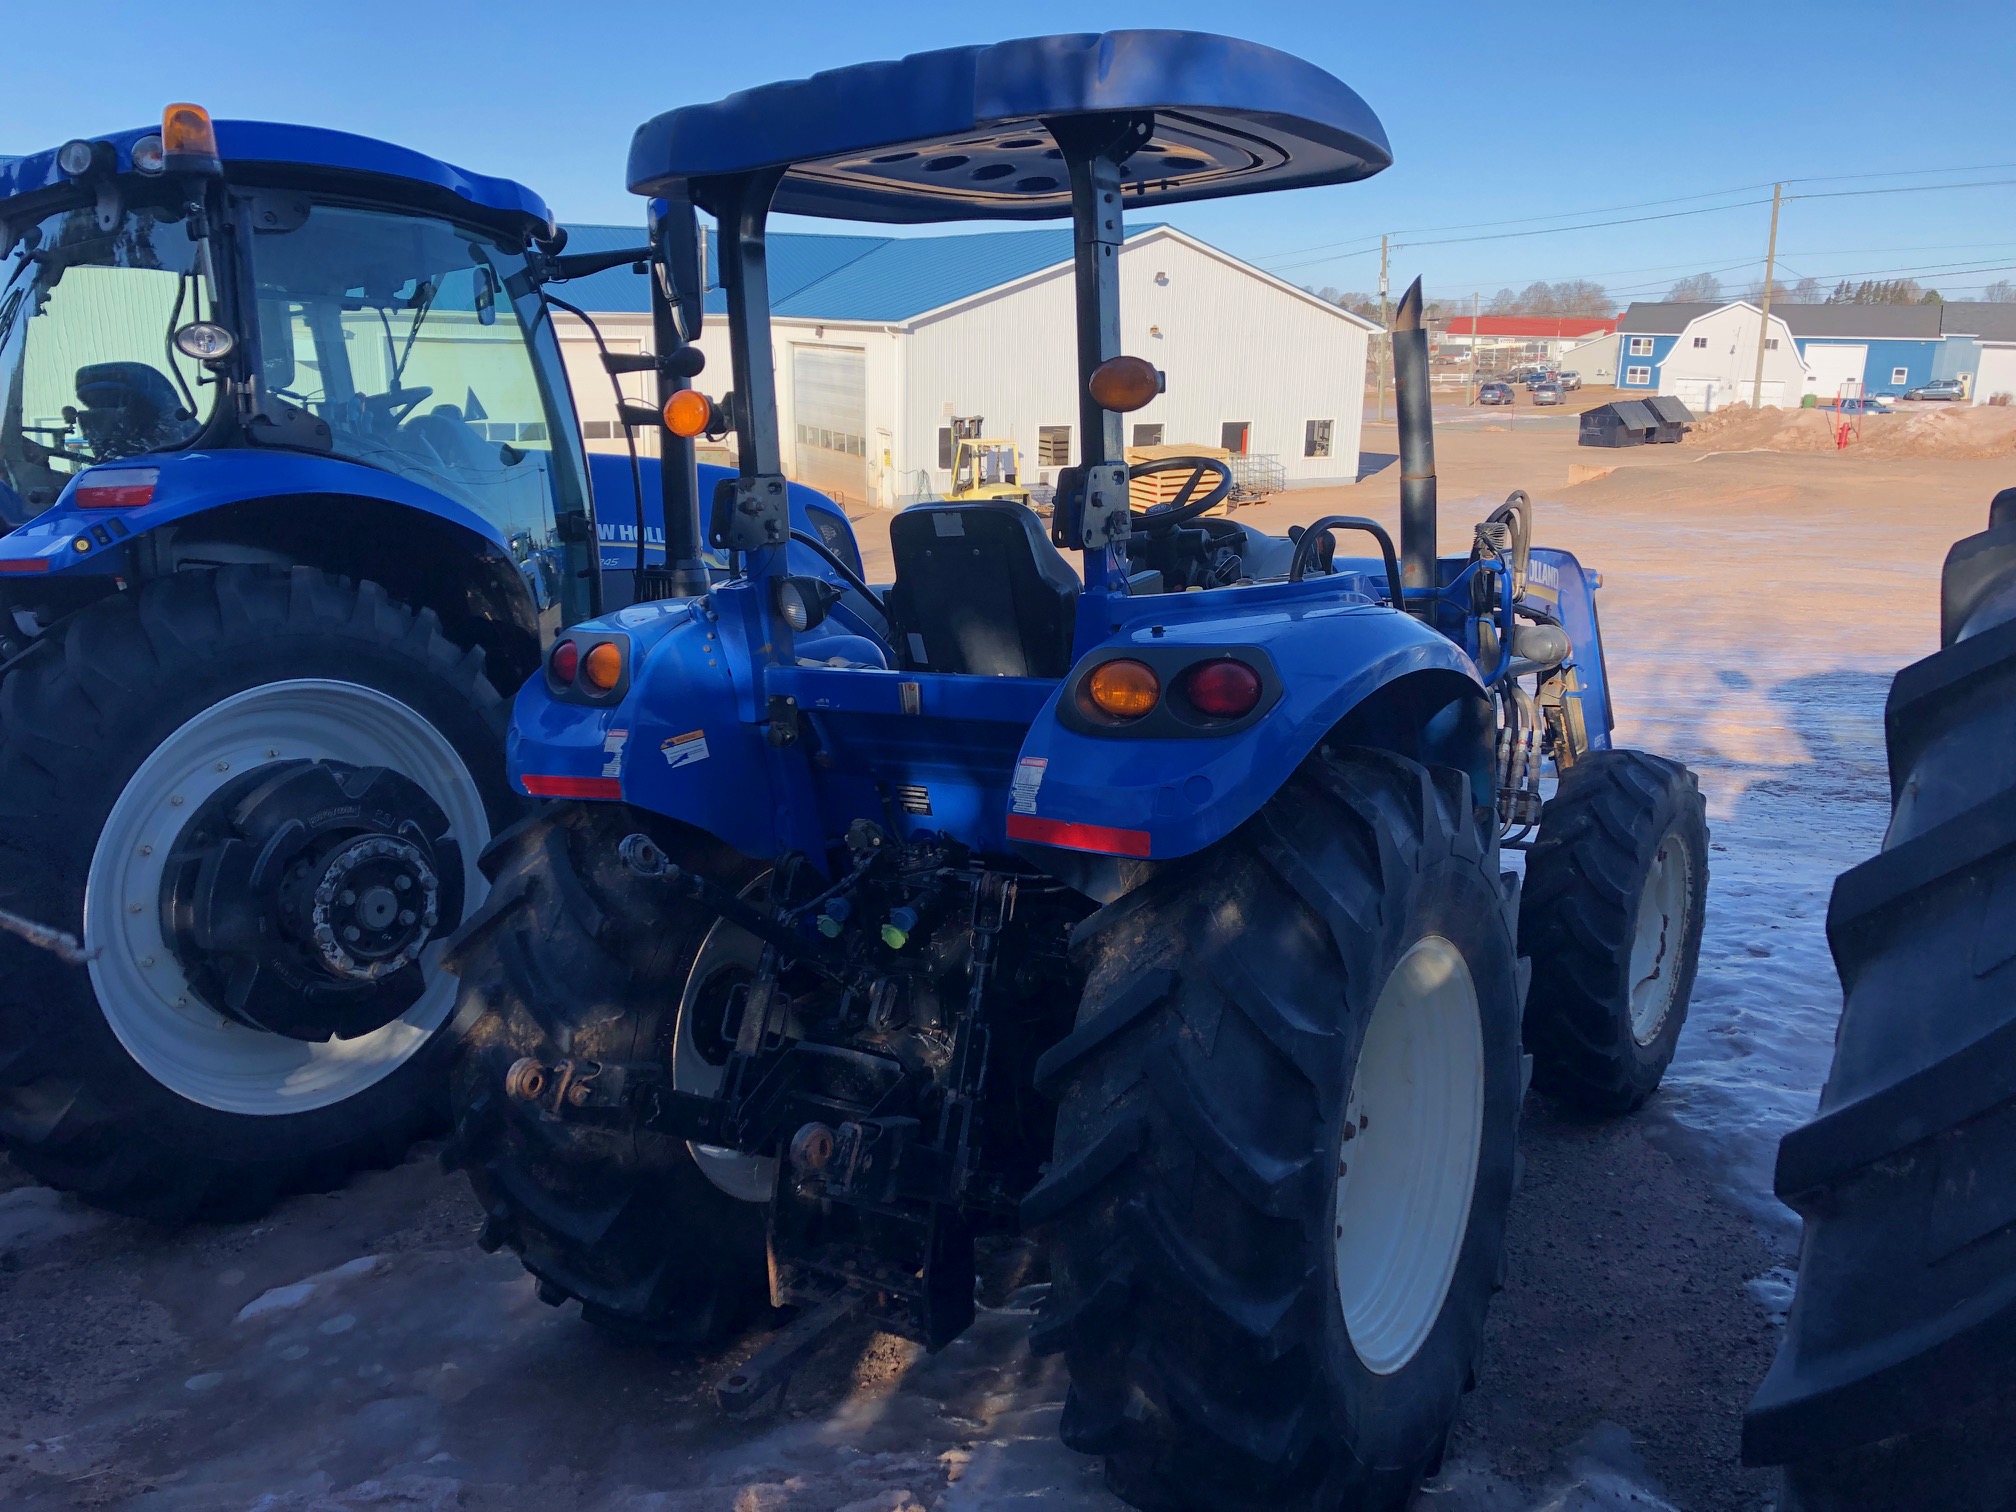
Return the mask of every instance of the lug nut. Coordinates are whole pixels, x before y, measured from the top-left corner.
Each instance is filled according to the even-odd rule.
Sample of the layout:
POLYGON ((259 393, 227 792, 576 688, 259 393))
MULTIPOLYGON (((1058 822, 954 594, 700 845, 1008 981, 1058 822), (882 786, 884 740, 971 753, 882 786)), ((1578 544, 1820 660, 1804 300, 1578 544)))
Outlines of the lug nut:
POLYGON ((398 916, 399 924, 407 926, 413 925, 417 916, 414 911, 410 910, 402 910, 398 916))
POLYGON ((355 925, 345 927, 343 934, 345 940, 353 943, 361 940, 361 932, 355 925))
POLYGON ((413 879, 405 874, 400 874, 395 879, 394 886, 401 891, 410 890, 413 885, 413 879))
POLYGON ((352 906, 356 901, 356 895, 353 890, 345 889, 338 895, 338 902, 344 906, 352 906))
POLYGON ((547 1077, 546 1069, 531 1057, 522 1057, 513 1063, 507 1072, 504 1083, 507 1094, 517 1099, 530 1101, 540 1096, 545 1089, 547 1077))

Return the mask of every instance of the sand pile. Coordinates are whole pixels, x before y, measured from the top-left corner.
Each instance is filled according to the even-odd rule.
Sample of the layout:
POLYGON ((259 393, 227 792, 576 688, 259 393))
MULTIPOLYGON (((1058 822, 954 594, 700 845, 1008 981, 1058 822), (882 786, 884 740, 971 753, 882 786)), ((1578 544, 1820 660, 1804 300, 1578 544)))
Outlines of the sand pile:
MULTIPOLYGON (((1859 436, 1851 436, 1847 450, 1864 456, 1987 459, 2016 455, 2016 406, 1955 406, 1934 410, 1862 416, 1859 436)), ((1683 444, 1719 451, 1765 450, 1795 452, 1836 450, 1835 427, 1840 421, 1833 411, 1814 409, 1783 410, 1769 406, 1756 410, 1738 403, 1698 418, 1683 444)))

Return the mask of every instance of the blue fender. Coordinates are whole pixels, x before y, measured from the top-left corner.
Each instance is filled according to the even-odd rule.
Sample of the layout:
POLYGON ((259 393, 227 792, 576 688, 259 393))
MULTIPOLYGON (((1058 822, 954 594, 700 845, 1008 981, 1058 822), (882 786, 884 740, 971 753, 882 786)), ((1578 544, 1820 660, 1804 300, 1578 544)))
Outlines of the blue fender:
POLYGON ((160 454, 85 470, 72 479, 52 506, 0 540, 0 578, 28 573, 111 573, 124 571, 134 538, 222 506, 274 496, 332 494, 370 497, 417 510, 463 528, 509 557, 509 546, 496 526, 471 509, 423 485, 385 471, 335 457, 288 451, 237 448, 160 454), (83 509, 76 504, 77 489, 97 473, 143 469, 157 473, 152 497, 147 503, 123 508, 83 509))
POLYGON ((1270 799, 1330 730, 1377 691, 1405 678, 1431 673, 1443 684, 1436 706, 1485 697, 1476 667, 1460 647, 1409 615, 1371 604, 1285 594, 1264 613, 1248 610, 1227 619, 1151 623, 1135 617, 1091 655, 1129 647, 1254 646, 1270 660, 1282 686, 1279 699, 1253 726, 1224 737, 1153 739, 1078 732, 1059 720, 1056 708, 1070 680, 1054 693, 1023 744, 1011 800, 1007 835, 1018 842, 1162 860, 1192 854, 1228 834, 1270 799))

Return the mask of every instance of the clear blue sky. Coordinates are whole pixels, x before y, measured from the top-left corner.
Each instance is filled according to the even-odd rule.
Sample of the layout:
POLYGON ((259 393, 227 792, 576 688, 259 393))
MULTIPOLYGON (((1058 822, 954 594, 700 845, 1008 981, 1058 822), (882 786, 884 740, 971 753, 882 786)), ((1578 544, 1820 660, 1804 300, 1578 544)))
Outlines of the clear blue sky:
POLYGON ((1232 32, 1303 54, 1351 83, 1385 120, 1396 166, 1364 185, 1182 208, 1170 220, 1301 284, 1373 288, 1379 232, 1398 231, 1394 288, 1419 272, 1445 297, 1546 279, 1592 276, 1620 298, 1659 296, 1676 276, 1709 268, 1737 286, 1759 271, 1766 229, 1771 180, 1832 178, 1792 188, 1795 193, 2002 180, 1984 188, 1797 200, 1786 206, 1779 246, 1790 276, 1916 276, 1958 298, 2016 269, 2016 14, 2007 0, 1817 6, 1773 4, 1223 4, 876 4, 479 0, 446 5, 404 0, 207 0, 197 8, 82 0, 48 17, 49 45, 19 52, 0 100, 0 152, 23 151, 144 122, 168 99, 195 99, 217 114, 296 120, 383 136, 479 170, 521 178, 567 219, 632 221, 639 207, 621 186, 627 139, 638 121, 669 107, 845 63, 1008 35, 1149 25, 1232 32), (1733 209, 1553 234, 1505 237, 1550 216, 1588 223, 1727 204, 1733 209), (1517 225, 1431 232, 1422 229, 1516 220, 1517 225))

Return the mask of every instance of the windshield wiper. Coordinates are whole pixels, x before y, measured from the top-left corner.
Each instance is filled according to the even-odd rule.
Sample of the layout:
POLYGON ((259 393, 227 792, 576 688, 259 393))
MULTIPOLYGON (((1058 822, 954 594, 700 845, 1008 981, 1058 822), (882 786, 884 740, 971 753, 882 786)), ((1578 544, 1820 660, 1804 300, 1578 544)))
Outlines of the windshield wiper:
POLYGON ((404 347, 394 368, 392 387, 395 391, 403 387, 403 372, 409 358, 419 330, 431 308, 438 291, 438 286, 431 280, 423 279, 416 288, 410 308, 415 312, 404 347))

